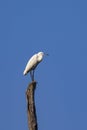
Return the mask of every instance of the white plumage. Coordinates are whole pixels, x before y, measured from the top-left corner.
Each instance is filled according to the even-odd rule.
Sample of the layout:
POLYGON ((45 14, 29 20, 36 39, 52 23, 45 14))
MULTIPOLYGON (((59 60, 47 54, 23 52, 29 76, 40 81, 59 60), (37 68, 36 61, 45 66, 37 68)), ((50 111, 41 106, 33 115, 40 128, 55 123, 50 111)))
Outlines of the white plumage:
POLYGON ((39 52, 39 53, 33 55, 29 60, 27 64, 23 73, 23 75, 26 75, 29 71, 30 73, 30 75, 33 82, 34 78, 34 71, 38 64, 43 60, 44 54, 43 52, 39 52))

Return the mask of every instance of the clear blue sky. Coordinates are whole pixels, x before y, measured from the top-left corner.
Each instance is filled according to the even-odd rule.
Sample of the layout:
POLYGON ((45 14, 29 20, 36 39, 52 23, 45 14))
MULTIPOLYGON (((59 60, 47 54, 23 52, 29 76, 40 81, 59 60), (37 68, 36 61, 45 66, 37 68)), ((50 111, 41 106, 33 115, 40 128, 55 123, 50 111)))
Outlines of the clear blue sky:
POLYGON ((0 130, 28 130, 27 122, 26 105, 26 98, 25 94, 27 86, 31 82, 30 75, 23 77, 23 71, 28 60, 33 54, 39 51, 42 51, 49 54, 37 68, 35 74, 35 79, 38 83, 35 95, 36 106, 39 130, 87 130, 87 1, 85 0, 49 0, 40 1, 32 0, 34 1, 26 0, 14 0, 16 1, 8 0, 0 1, 0 76, 0 124, 0 130))

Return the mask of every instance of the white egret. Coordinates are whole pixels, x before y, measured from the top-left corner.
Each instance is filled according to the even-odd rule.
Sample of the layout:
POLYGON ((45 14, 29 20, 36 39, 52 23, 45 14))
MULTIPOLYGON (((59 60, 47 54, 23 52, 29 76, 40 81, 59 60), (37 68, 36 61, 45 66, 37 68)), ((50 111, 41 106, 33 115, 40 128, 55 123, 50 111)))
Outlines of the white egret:
MULTIPOLYGON (((30 75, 33 82, 34 80, 34 71, 38 64, 42 61, 45 54, 42 52, 38 52, 38 53, 33 55, 29 60, 27 64, 23 73, 23 75, 26 75, 29 71, 30 73, 30 75)), ((48 55, 47 53, 46 55, 48 55)))

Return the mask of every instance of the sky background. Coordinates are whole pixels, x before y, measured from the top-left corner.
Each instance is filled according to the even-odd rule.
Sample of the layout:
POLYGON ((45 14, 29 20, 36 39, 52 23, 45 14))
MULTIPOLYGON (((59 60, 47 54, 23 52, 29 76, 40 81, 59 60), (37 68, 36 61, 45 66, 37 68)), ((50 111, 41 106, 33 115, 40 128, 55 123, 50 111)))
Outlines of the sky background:
POLYGON ((28 60, 31 56, 39 51, 42 51, 49 54, 49 56, 44 58, 43 62, 39 64, 35 72, 35 79, 38 83, 35 93, 35 100, 37 113, 38 123, 39 130, 87 130, 87 0, 43 0, 45 1, 35 0, 32 1, 28 0, 14 0, 16 1, 8 0, 4 0, 0 2, 0 78, 0 129, 3 130, 7 129, 10 130, 28 130, 27 117, 26 98, 25 93, 28 85, 31 81, 29 73, 25 78, 23 74, 24 69, 28 60))

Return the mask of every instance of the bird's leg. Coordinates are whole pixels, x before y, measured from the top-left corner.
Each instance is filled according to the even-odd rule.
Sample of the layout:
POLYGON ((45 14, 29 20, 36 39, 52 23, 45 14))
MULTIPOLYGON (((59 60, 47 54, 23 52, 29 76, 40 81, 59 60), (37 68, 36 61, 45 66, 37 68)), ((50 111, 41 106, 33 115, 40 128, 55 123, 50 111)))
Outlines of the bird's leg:
POLYGON ((31 70, 30 73, 31 80, 34 81, 34 70, 31 70))
POLYGON ((33 77, 32 78, 34 82, 34 71, 33 69, 32 73, 33 72, 32 76, 33 74, 33 77))
POLYGON ((31 69, 30 74, 31 79, 33 82, 33 78, 32 71, 31 69))

